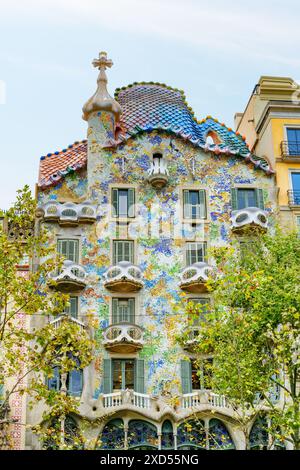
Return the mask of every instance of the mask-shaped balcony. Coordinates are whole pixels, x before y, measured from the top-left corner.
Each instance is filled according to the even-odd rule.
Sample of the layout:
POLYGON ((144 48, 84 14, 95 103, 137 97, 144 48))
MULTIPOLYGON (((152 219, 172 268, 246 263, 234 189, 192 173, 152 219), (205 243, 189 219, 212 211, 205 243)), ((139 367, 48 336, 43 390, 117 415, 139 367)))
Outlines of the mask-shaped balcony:
POLYGON ((151 167, 148 171, 148 179, 150 184, 154 187, 158 189, 160 189, 165 186, 168 182, 168 171, 166 167, 165 161, 161 158, 158 158, 153 160, 151 167))
POLYGON ((86 287, 86 277, 87 275, 84 268, 76 263, 69 260, 65 260, 61 269, 59 273, 55 272, 49 274, 49 280, 51 281, 50 288, 54 288, 62 292, 74 292, 82 290, 86 287))
POLYGON ((250 207, 238 210, 232 212, 231 223, 231 228, 233 232, 240 233, 244 232, 250 229, 255 230, 266 231, 268 226, 267 213, 263 210, 259 208, 255 207, 250 207))
POLYGON ((192 352, 194 351, 194 348, 197 344, 197 340, 199 335, 199 331, 200 327, 198 326, 190 326, 183 332, 184 336, 183 347, 183 349, 187 351, 192 352))
POLYGON ((185 268, 180 275, 180 283, 179 285, 181 289, 187 292, 194 293, 200 293, 207 292, 207 288, 206 283, 209 279, 209 275, 213 270, 211 266, 204 262, 197 262, 185 268))
POLYGON ((76 226, 80 223, 93 223, 96 219, 96 208, 91 203, 87 201, 83 203, 78 203, 78 204, 71 202, 61 203, 54 201, 50 201, 43 206, 44 212, 44 222, 56 222, 63 226, 76 226))
POLYGON ((143 336, 144 333, 142 328, 134 324, 126 323, 120 323, 111 325, 104 330, 103 335, 103 344, 106 349, 112 352, 127 353, 132 353, 137 351, 142 348, 144 343, 143 336))
POLYGON ((127 261, 121 261, 116 265, 109 268, 104 275, 104 286, 109 290, 113 292, 127 293, 132 292, 136 292, 143 288, 142 273, 140 268, 127 261))

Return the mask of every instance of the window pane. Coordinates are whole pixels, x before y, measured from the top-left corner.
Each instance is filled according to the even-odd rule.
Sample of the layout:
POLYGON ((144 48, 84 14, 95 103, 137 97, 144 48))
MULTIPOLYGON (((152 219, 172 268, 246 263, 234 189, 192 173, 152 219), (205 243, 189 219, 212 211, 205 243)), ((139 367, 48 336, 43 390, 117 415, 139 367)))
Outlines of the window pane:
POLYGON ((78 297, 70 297, 69 299, 69 303, 70 305, 65 307, 65 313, 66 313, 74 318, 77 318, 78 316, 78 297))
POLYGON ((125 364, 125 388, 132 389, 134 388, 134 361, 126 361, 125 364))
POLYGON ((79 241, 77 240, 68 239, 64 240, 58 240, 58 247, 57 245, 58 252, 68 260, 78 263, 79 253, 79 241))
POLYGON ((114 360, 112 361, 113 371, 113 389, 117 389, 118 390, 122 389, 122 370, 121 365, 122 361, 118 360, 114 360))
POLYGON ((249 207, 256 207, 257 205, 256 197, 256 193, 255 189, 238 189, 237 193, 238 201, 238 209, 243 209, 249 207))
POLYGON ((119 189, 118 193, 119 199, 119 217, 127 217, 128 215, 128 190, 125 190, 119 189))
POLYGON ((196 361, 192 361, 191 363, 192 365, 192 389, 198 390, 201 389, 200 377, 199 368, 197 368, 196 361))
POLYGON ((205 243, 197 243, 189 242, 191 243, 187 243, 186 252, 186 256, 187 264, 188 266, 195 263, 199 262, 203 262, 205 259, 206 248, 205 243))
POLYGON ((133 263, 133 241, 120 241, 118 240, 113 242, 113 256, 114 254, 113 264, 116 264, 122 261, 128 261, 132 263, 133 263))
POLYGON ((68 393, 73 396, 81 396, 82 390, 82 372, 83 371, 74 369, 68 373, 67 384, 68 393))

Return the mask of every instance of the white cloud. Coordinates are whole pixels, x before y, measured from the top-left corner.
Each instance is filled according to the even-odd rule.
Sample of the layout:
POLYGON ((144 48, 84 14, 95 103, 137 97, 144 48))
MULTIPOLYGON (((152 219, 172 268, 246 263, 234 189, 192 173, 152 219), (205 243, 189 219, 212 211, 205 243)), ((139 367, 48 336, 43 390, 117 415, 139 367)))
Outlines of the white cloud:
POLYGON ((154 36, 174 41, 184 42, 196 47, 205 47, 229 54, 235 53, 250 58, 265 59, 271 61, 296 66, 300 65, 300 60, 296 54, 298 49, 292 45, 300 42, 300 34, 298 26, 297 4, 292 0, 287 0, 283 6, 280 2, 265 0, 263 5, 257 1, 253 1, 249 4, 230 0, 226 1, 215 0, 211 5, 203 0, 118 0, 111 1, 103 0, 25 0, 21 2, 12 0, 1 5, 1 16, 17 14, 28 16, 32 19, 42 17, 43 21, 57 24, 74 23, 80 25, 82 34, 86 28, 102 27, 116 33, 130 33, 142 36, 154 36), (292 8, 288 8, 289 2, 292 8))

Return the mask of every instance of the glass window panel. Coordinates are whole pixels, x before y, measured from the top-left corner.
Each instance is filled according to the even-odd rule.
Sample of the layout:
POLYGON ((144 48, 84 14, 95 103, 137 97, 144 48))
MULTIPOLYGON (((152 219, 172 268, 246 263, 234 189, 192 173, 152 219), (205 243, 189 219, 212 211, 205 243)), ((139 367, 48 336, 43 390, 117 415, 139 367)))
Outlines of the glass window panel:
POLYGON ((69 300, 69 305, 65 307, 65 313, 66 313, 74 318, 77 318, 78 316, 78 297, 70 297, 69 300))
POLYGON ((126 361, 125 364, 125 389, 133 389, 134 387, 134 361, 126 361))
POLYGON ((238 209, 243 209, 249 207, 255 207, 257 206, 256 195, 256 190, 254 189, 238 189, 237 193, 238 203, 238 209))
POLYGON ((133 241, 114 240, 113 245, 113 264, 116 264, 122 261, 127 261, 133 263, 133 241))
POLYGON ((201 389, 200 373, 199 368, 196 363, 197 362, 193 360, 191 361, 192 369, 192 374, 191 372, 192 380, 192 389, 198 390, 201 389))
POLYGON ((122 361, 118 360, 114 360, 112 361, 113 369, 113 389, 119 390, 122 389, 122 361))
POLYGON ((128 215, 128 190, 126 189, 119 189, 118 193, 119 201, 119 205, 118 203, 119 209, 119 217, 127 217, 128 215))
POLYGON ((187 264, 188 266, 195 263, 199 262, 203 262, 205 259, 206 248, 206 244, 204 243, 189 242, 186 246, 186 256, 187 264))

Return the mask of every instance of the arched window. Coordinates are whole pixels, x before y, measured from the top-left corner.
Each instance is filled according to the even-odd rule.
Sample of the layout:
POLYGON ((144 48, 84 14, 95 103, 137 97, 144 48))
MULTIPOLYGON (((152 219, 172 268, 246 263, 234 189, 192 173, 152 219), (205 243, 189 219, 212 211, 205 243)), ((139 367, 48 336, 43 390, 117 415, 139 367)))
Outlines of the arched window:
POLYGON ((128 429, 128 448, 131 449, 145 450, 148 449, 158 449, 158 438, 157 431, 156 427, 152 424, 148 422, 141 420, 133 420, 129 422, 128 429))
POLYGON ((165 450, 166 449, 174 449, 174 439, 173 428, 172 424, 169 420, 165 420, 163 424, 162 429, 161 448, 165 450))
MULTIPOLYGON (((280 441, 277 439, 272 442, 272 436, 269 440, 268 424, 266 416, 259 416, 255 421, 252 427, 249 438, 250 444, 250 450, 268 450, 272 446, 276 450, 285 450, 285 446, 284 442, 280 441)), ((278 435, 280 432, 278 429, 278 435)))
POLYGON ((206 450, 206 435, 204 421, 196 419, 192 420, 183 423, 178 427, 177 434, 177 448, 183 450, 191 450, 195 448, 201 450, 206 450))
POLYGON ((212 419, 209 423, 209 437, 208 435, 209 449, 212 450, 227 450, 234 449, 235 447, 230 435, 225 425, 220 420, 216 419, 212 419))
MULTIPOLYGON (((79 450, 84 448, 82 438, 80 434, 78 426, 75 420, 70 416, 66 416, 64 423, 64 432, 63 436, 64 440, 64 445, 75 450, 79 450)), ((59 419, 54 418, 49 425, 48 430, 49 437, 46 438, 43 443, 43 448, 46 450, 59 450, 62 437, 61 422, 59 419)))
POLYGON ((119 419, 115 419, 110 421, 105 425, 101 434, 100 441, 98 444, 98 449, 113 449, 117 450, 124 449, 124 443, 125 437, 123 420, 119 419))

